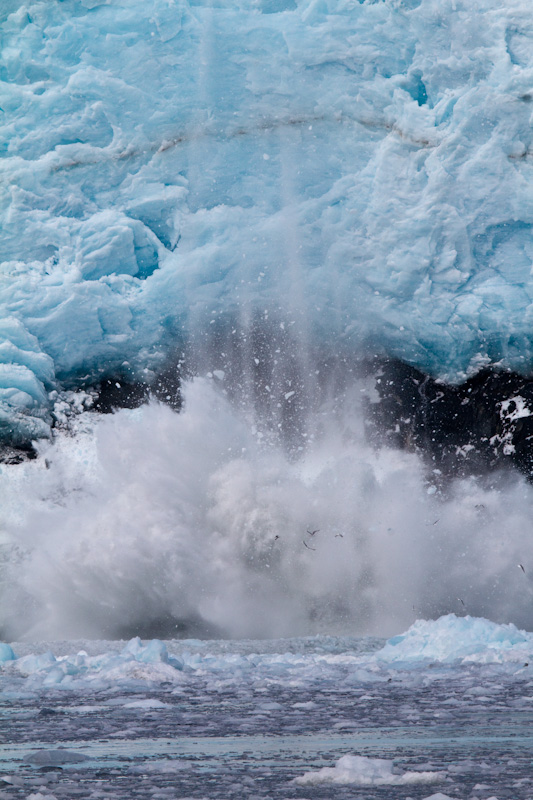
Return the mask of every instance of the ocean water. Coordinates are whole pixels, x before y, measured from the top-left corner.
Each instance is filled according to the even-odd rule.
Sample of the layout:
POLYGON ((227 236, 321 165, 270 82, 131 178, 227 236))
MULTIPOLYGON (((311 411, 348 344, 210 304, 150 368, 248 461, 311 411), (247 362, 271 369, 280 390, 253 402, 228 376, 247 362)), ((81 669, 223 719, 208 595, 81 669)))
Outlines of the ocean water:
POLYGON ((15 644, 16 657, 4 662, 1 678, 2 743, 0 765, 2 797, 119 797, 389 798, 527 798, 532 795, 531 766, 533 695, 532 667, 526 662, 533 652, 533 636, 510 626, 499 626, 482 619, 450 615, 433 622, 417 622, 407 633, 388 641, 357 637, 318 637, 253 641, 215 641, 183 640, 120 643, 100 641, 15 644))

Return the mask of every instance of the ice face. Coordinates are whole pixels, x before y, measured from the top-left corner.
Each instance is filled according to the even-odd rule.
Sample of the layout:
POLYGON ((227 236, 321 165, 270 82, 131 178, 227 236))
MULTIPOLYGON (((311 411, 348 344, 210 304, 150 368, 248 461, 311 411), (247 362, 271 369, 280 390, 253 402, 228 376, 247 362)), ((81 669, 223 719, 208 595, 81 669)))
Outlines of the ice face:
POLYGON ((31 6, 7 0, 0 16, 3 46, 0 134, 3 149, 2 236, 0 303, 5 320, 0 331, 0 425, 4 438, 25 440, 46 435, 50 424, 50 390, 119 374, 149 381, 169 356, 185 346, 198 361, 214 347, 225 359, 225 344, 257 327, 290 326, 299 351, 382 351, 454 382, 492 362, 524 372, 531 367, 531 284, 533 201, 530 189, 533 67, 529 56, 532 31, 526 0, 481 0, 474 6, 466 0, 386 0, 382 2, 243 0, 213 3, 160 0, 34 2, 31 6))

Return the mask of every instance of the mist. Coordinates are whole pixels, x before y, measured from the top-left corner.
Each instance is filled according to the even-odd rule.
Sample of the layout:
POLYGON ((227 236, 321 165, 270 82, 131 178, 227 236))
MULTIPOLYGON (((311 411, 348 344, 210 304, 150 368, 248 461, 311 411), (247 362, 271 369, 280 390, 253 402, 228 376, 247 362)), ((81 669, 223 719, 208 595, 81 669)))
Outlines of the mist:
POLYGON ((303 446, 289 448, 281 435, 265 431, 251 409, 247 415, 225 392, 223 378, 212 375, 187 382, 180 414, 157 401, 107 416, 86 412, 78 418, 76 432, 59 433, 53 443, 41 443, 38 459, 2 468, 1 501, 3 512, 0 628, 7 640, 89 637, 118 638, 136 634, 165 637, 280 637, 324 633, 385 635, 405 629, 414 619, 452 612, 482 616, 531 628, 533 618, 529 555, 530 522, 533 512, 533 489, 519 474, 508 470, 477 477, 445 478, 418 454, 368 443, 363 422, 369 387, 357 379, 335 398, 326 399, 307 416, 303 446))

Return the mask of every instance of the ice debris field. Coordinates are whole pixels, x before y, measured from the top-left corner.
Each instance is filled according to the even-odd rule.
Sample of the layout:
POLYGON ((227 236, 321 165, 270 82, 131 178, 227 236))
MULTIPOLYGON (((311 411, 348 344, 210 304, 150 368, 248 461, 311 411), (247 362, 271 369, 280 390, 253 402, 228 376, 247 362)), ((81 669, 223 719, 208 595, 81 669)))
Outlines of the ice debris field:
MULTIPOLYGON (((27 2, 4 0, 0 14, 2 44, 0 133, 1 165, 0 405, 3 437, 21 442, 48 435, 57 390, 88 385, 107 375, 152 382, 170 358, 186 350, 193 366, 228 362, 236 339, 255 329, 290 332, 289 345, 316 354, 382 352, 453 382, 494 364, 526 373, 531 368, 533 221, 531 117, 533 107, 532 14, 526 0, 277 0, 236 0, 230 3, 177 0, 78 0, 27 2)), ((274 346, 259 359, 275 361, 274 346)))
POLYGON ((479 800, 533 797, 531 765, 533 709, 533 634, 478 618, 449 615, 434 621, 419 620, 406 632, 389 640, 324 637, 261 641, 133 640, 127 643, 95 641, 54 643, 55 655, 43 644, 1 645, 0 712, 7 725, 1 725, 0 788, 2 798, 43 797, 68 798, 77 786, 76 796, 126 798, 202 797, 219 798, 252 796, 276 798, 372 798, 479 800))

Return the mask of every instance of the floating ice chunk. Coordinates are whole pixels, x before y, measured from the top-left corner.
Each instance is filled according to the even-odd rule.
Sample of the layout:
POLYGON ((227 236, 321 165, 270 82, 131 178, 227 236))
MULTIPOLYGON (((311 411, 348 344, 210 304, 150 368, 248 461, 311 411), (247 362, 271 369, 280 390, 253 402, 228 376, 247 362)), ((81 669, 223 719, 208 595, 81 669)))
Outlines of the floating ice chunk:
POLYGON ((175 683, 180 679, 180 671, 169 664, 161 663, 144 663, 133 660, 127 661, 117 658, 111 658, 106 666, 88 673, 87 679, 103 685, 114 684, 127 684, 132 681, 154 683, 162 682, 175 683))
MULTIPOLYGON (((456 800, 456 799, 442 793, 438 792, 438 793, 432 795, 425 798, 422 799, 424 800, 456 800)), ((498 800, 495 798, 488 798, 488 800, 498 800)))
POLYGON ((280 703, 273 701, 269 701, 258 704, 258 709, 262 712, 269 713, 273 711, 279 711, 283 709, 283 707, 280 703))
POLYGON ((46 651, 45 653, 39 654, 31 654, 19 658, 16 662, 16 667, 22 674, 29 675, 42 670, 48 670, 56 666, 57 660, 51 651, 46 651))
POLYGON ((124 708, 130 708, 151 710, 154 709, 170 708, 171 705, 163 702, 155 698, 147 698, 140 700, 132 701, 124 704, 124 708))
POLYGON ((57 800, 56 796, 49 793, 35 792, 37 793, 32 793, 27 796, 26 800, 57 800))
POLYGON ((136 656, 137 660, 146 663, 168 663, 168 652, 164 643, 158 640, 151 640, 136 656))
POLYGON ((482 618, 460 617, 450 614, 433 621, 417 620, 406 633, 391 638, 376 655, 377 660, 392 662, 406 662, 427 661, 452 662, 456 660, 486 662, 521 661, 530 661, 533 657, 533 634, 522 631, 512 624, 498 624, 482 618))
POLYGON ((183 669, 183 663, 180 659, 174 656, 169 656, 167 648, 165 644, 159 640, 155 639, 151 641, 144 647, 139 637, 135 637, 126 645, 122 652, 122 656, 132 656, 139 662, 156 664, 158 663, 169 664, 176 669, 183 669))
POLYGON ((0 664, 10 661, 17 659, 13 650, 9 644, 0 642, 0 664))
POLYGON ((139 773, 143 775, 147 773, 174 773, 189 769, 194 765, 191 762, 180 759, 153 759, 131 767, 129 770, 130 773, 139 773))
POLYGON ((82 753, 69 750, 57 749, 40 750, 29 753, 24 757, 24 762, 37 766, 58 766, 71 763, 78 763, 91 760, 90 756, 88 756, 82 753))
POLYGON ((324 783, 350 784, 363 786, 400 785, 439 782, 445 777, 445 773, 439 772, 403 772, 395 767, 393 761, 377 758, 371 758, 355 755, 345 755, 338 760, 333 768, 326 767, 316 771, 307 772, 303 776, 295 778, 295 782, 302 785, 324 783))

